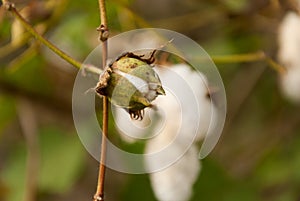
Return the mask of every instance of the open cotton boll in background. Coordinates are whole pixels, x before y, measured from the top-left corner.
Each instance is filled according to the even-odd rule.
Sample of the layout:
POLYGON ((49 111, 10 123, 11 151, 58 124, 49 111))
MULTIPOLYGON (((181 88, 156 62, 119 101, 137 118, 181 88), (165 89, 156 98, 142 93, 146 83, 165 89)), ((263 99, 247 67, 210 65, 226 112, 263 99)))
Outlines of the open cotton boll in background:
POLYGON ((279 46, 278 57, 280 61, 286 68, 288 71, 280 76, 280 82, 282 91, 285 96, 292 101, 300 103, 300 17, 298 14, 291 12, 287 13, 282 22, 279 31, 278 37, 279 46))
MULTIPOLYGON (((189 66, 186 64, 177 64, 167 68, 161 67, 157 68, 157 72, 160 77, 162 84, 167 83, 171 86, 175 86, 177 85, 180 90, 170 91, 175 94, 171 96, 167 93, 165 97, 163 96, 159 97, 153 104, 161 105, 163 109, 164 108, 168 108, 170 110, 165 110, 166 112, 170 112, 170 116, 171 118, 179 115, 169 103, 171 98, 180 98, 180 103, 176 105, 181 108, 177 108, 177 112, 180 109, 183 114, 188 114, 183 116, 188 119, 189 125, 198 125, 197 130, 196 140, 200 140, 204 138, 211 122, 211 115, 214 106, 211 100, 208 95, 209 94, 208 87, 208 81, 204 75, 195 71, 189 66), (192 96, 185 97, 185 90, 191 90, 192 96), (182 80, 177 77, 177 76, 181 76, 182 80), (196 99, 196 105, 193 104, 196 99), (188 85, 181 85, 186 83, 188 85), (190 106, 188 107, 182 107, 184 106, 190 106), (172 73, 169 72, 172 71, 172 73)), ((186 133, 183 137, 187 138, 186 133)), ((191 132, 191 138, 193 135, 191 132)))
POLYGON ((161 201, 188 201, 192 194, 192 187, 196 180, 200 170, 200 162, 198 156, 199 151, 195 143, 204 138, 205 135, 211 122, 211 114, 214 106, 208 96, 207 80, 204 75, 195 71, 189 66, 185 64, 178 64, 167 67, 155 67, 155 70, 159 76, 167 95, 157 97, 153 102, 154 108, 146 108, 143 121, 132 121, 126 111, 116 107, 114 116, 117 127, 120 132, 123 139, 128 142, 134 142, 138 139, 148 139, 146 145, 145 154, 151 154, 159 151, 170 145, 168 151, 161 154, 157 160, 145 161, 145 166, 150 170, 160 170, 150 174, 150 180, 155 195, 161 201), (161 164, 165 164, 165 161, 174 157, 178 160, 170 161, 169 166, 165 167, 161 170, 161 164))
POLYGON ((130 142, 134 142, 134 138, 143 138, 151 136, 155 133, 157 134, 163 129, 169 129, 169 125, 175 127, 182 124, 181 119, 183 115, 189 125, 185 125, 186 134, 182 135, 184 139, 189 140, 195 136, 197 141, 202 139, 206 133, 211 122, 211 113, 214 106, 208 96, 207 83, 205 76, 192 70, 187 64, 178 64, 168 67, 155 67, 155 70, 159 76, 163 86, 166 91, 166 95, 158 97, 151 103, 157 108, 146 108, 144 118, 142 121, 132 121, 126 112, 119 108, 115 108, 115 115, 114 115, 117 128, 121 133, 122 138, 130 142), (192 131, 189 132, 190 125, 192 125, 198 129, 196 137, 192 131), (190 90, 191 97, 186 97, 185 91, 190 90), (169 87, 178 88, 173 90, 169 87), (184 105, 190 107, 183 107, 184 105))
POLYGON ((289 67, 289 68, 300 62, 299 52, 300 48, 299 44, 300 42, 300 16, 297 14, 293 12, 288 12, 283 19, 280 25, 278 37, 279 47, 278 56, 281 62, 289 67))
MULTIPOLYGON (((200 169, 200 162, 198 159, 198 149, 194 144, 177 162, 171 165, 167 168, 161 171, 150 174, 150 179, 153 190, 156 197, 161 201, 188 201, 192 194, 193 185, 198 176, 200 169)), ((153 143, 159 143, 158 141, 154 141, 148 144, 146 148, 151 148, 153 143)), ((156 164, 146 162, 146 165, 150 166, 156 164)), ((180 149, 180 143, 176 146, 180 149)))
MULTIPOLYGON (((288 69, 286 73, 285 74, 281 76, 281 88, 285 96, 294 102, 300 103, 300 67, 299 65, 299 68, 294 68, 288 69)), ((300 63, 298 64, 300 65, 300 63)))
POLYGON ((157 71, 163 84, 167 82, 169 86, 174 86, 178 89, 169 91, 166 87, 166 96, 158 97, 154 103, 158 106, 158 111, 162 110, 166 118, 161 131, 147 143, 145 153, 152 153, 163 149, 171 144, 171 147, 168 151, 167 155, 161 155, 160 160, 152 161, 145 161, 146 166, 150 169, 154 169, 158 167, 172 155, 178 156, 178 161, 170 164, 167 168, 150 174, 150 180, 155 196, 161 201, 188 201, 192 194, 192 189, 193 185, 196 180, 200 170, 200 163, 198 156, 197 148, 193 143, 202 138, 207 130, 210 119, 211 104, 207 94, 207 89, 202 77, 203 76, 194 71, 186 64, 179 64, 168 67, 171 69, 157 68, 157 71), (192 128, 199 122, 193 122, 196 120, 195 115, 200 115, 206 118, 200 118, 201 123, 197 134, 192 128), (194 97, 186 97, 183 92, 188 89, 192 90, 194 97), (185 145, 190 142, 193 144, 187 150, 185 145), (180 86, 180 81, 185 81, 187 85, 180 86), (198 104, 196 106, 192 100, 197 98, 198 104), (199 113, 196 113, 197 107, 199 107, 199 113), (187 118, 185 121, 181 118, 187 118), (181 87, 181 90, 177 90, 181 87))

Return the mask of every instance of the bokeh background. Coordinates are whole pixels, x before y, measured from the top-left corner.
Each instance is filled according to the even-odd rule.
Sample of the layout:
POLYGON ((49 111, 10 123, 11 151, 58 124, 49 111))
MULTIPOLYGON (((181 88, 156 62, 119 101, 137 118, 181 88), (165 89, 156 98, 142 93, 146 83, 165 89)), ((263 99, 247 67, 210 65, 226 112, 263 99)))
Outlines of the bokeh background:
MULTIPOLYGON (((202 161, 202 169, 193 189, 192 201, 206 200, 219 201, 300 201, 300 104, 290 100, 280 91, 280 73, 272 68, 268 62, 257 55, 262 51, 276 62, 280 63, 277 58, 278 46, 278 28, 285 14, 297 10, 295 1, 259 0, 209 0, 205 1, 193 0, 184 1, 180 0, 113 0, 107 2, 108 20, 112 36, 132 29, 150 27, 170 29, 186 35, 196 41, 213 57, 223 79, 227 94, 228 108, 226 123, 220 140, 213 152, 202 161)), ((0 201, 33 201, 92 200, 97 180, 98 162, 87 153, 77 135, 73 124, 71 104, 73 83, 76 77, 77 69, 68 64, 32 38, 12 16, 1 7, 0 12, 0 201)), ((48 1, 28 0, 15 0, 16 6, 38 31, 62 49, 81 62, 98 44, 96 28, 99 24, 98 2, 94 0, 81 1, 75 0, 48 1)), ((138 200, 151 201, 156 200, 151 187, 148 175, 130 175, 107 170, 106 183, 106 196, 108 201, 133 201, 138 200)), ((142 151, 143 146, 139 143, 128 145, 128 149, 142 151)), ((111 135, 117 135, 111 120, 110 131, 111 135)))

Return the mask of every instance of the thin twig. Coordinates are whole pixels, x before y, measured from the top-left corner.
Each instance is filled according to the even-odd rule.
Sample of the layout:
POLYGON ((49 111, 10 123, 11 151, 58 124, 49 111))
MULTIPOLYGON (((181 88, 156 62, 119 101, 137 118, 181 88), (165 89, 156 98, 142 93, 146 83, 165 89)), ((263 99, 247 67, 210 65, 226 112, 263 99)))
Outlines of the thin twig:
POLYGON ((260 61, 265 59, 265 55, 264 52, 260 51, 252 53, 239 54, 225 55, 215 55, 211 57, 214 62, 217 63, 232 63, 232 61, 239 62, 249 62, 260 61))
POLYGON ((8 2, 10 1, 3 1, 5 8, 9 11, 18 19, 28 32, 38 39, 41 42, 58 55, 63 59, 77 68, 80 69, 82 65, 82 63, 76 60, 58 48, 52 43, 38 33, 21 15, 17 10, 14 5, 15 4, 8 2))
POLYGON ((257 51, 259 52, 240 54, 229 55, 219 56, 211 56, 212 60, 216 63, 232 63, 251 62, 264 61, 268 63, 268 65, 280 74, 282 74, 286 72, 286 68, 277 63, 271 58, 262 51, 257 51))
MULTIPOLYGON (((94 196, 94 201, 103 201, 104 199, 104 190, 105 172, 106 168, 105 164, 106 158, 106 150, 108 130, 108 99, 104 95, 103 100, 103 118, 102 133, 101 152, 98 177, 97 186, 96 192, 94 196)), ((100 0, 98 1, 99 5, 100 17, 101 24, 97 29, 99 32, 99 40, 102 41, 102 65, 105 73, 105 71, 107 58, 107 41, 109 33, 108 30, 107 21, 107 17, 105 4, 105 0, 100 0)), ((100 79, 101 78, 101 74, 100 73, 99 78, 100 79)))
POLYGON ((106 9, 105 0, 98 0, 99 9, 100 13, 98 14, 100 14, 100 18, 101 24, 102 25, 106 28, 107 28, 107 18, 106 9))

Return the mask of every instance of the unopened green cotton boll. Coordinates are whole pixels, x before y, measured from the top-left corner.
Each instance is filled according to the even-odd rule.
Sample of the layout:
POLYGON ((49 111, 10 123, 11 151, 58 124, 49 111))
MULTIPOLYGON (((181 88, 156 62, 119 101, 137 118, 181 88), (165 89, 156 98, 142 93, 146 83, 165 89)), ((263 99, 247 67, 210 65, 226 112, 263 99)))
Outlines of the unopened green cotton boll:
POLYGON ((148 59, 143 58, 143 56, 136 55, 132 53, 126 53, 122 55, 112 63, 108 66, 102 75, 96 87, 96 92, 104 96, 108 97, 111 103, 115 105, 123 108, 127 110, 133 119, 143 119, 143 109, 151 106, 151 102, 159 95, 165 95, 165 92, 163 88, 160 80, 158 76, 153 69, 151 65, 154 61, 154 51, 148 59))

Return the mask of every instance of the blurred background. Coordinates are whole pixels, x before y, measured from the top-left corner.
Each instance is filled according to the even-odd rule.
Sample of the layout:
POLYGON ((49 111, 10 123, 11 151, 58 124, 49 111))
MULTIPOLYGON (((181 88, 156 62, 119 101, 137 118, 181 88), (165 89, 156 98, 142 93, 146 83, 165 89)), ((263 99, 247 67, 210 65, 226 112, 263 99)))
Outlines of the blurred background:
MULTIPOLYGON (((259 0, 185 0, 112 0, 107 2, 108 18, 111 36, 133 29, 149 27, 169 29, 185 34, 197 42, 213 57, 223 79, 227 95, 228 109, 226 122, 222 136, 213 152, 202 161, 202 169, 193 188, 192 201, 206 200, 225 201, 300 201, 300 100, 289 96, 281 90, 283 74, 270 67, 270 62, 258 56, 261 51, 278 63, 284 65, 277 56, 280 47, 278 31, 285 16, 292 12, 299 12, 297 1, 259 0)), ((76 77, 77 69, 66 63, 30 36, 12 16, 1 7, 0 12, 0 201, 33 201, 92 200, 97 180, 98 162, 87 153, 77 135, 73 124, 71 103, 73 83, 76 77)), ((98 44, 98 34, 96 29, 99 25, 98 1, 94 0, 81 1, 75 0, 48 1, 28 0, 15 0, 16 7, 37 30, 60 48, 81 62, 98 44)), ((156 200, 147 175, 130 175, 107 170, 106 183, 106 196, 108 201, 156 200)), ((128 148, 142 151, 141 144, 130 144, 128 148)), ((299 84, 294 93, 300 95, 299 84)), ((110 125, 110 133, 115 133, 114 127, 110 125)), ((296 77, 300 78, 300 72, 296 77)))

